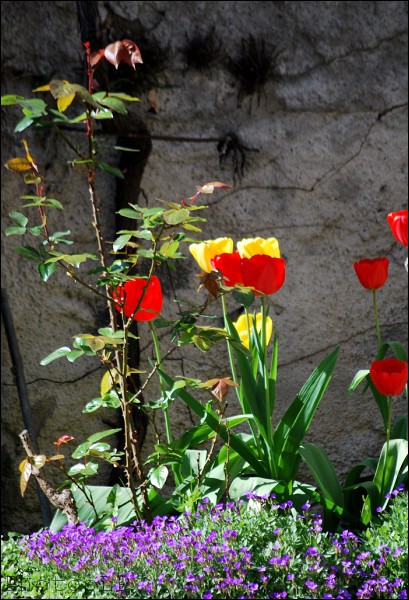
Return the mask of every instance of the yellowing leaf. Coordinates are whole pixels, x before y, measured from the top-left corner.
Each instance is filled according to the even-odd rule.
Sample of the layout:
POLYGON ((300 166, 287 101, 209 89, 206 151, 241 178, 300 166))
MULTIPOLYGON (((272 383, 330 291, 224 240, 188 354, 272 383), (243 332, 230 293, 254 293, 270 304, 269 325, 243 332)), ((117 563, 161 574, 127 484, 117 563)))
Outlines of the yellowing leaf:
POLYGON ((106 371, 101 380, 100 389, 100 393, 101 397, 103 397, 112 389, 113 385, 113 377, 111 373, 111 371, 107 370, 109 371, 106 371))
POLYGON ((75 93, 74 93, 67 96, 57 98, 57 105, 58 109, 60 112, 64 112, 71 104, 75 98, 75 93))
POLYGON ((41 86, 34 89, 31 91, 35 92, 50 91, 50 85, 48 84, 41 86))
POLYGON ((27 142, 24 138, 22 141, 22 142, 24 146, 26 154, 26 158, 35 169, 38 170, 30 153, 29 150, 27 142))
POLYGON ((215 187, 216 188, 227 189, 231 189, 231 186, 228 185, 221 182, 209 182, 207 183, 206 183, 202 186, 195 186, 198 191, 198 192, 208 194, 213 193, 215 187))
POLYGON ((4 166, 9 170, 16 173, 20 173, 32 170, 32 165, 30 161, 25 157, 15 158, 10 159, 6 162, 4 166))
POLYGON ((36 455, 31 457, 30 458, 29 456, 28 461, 37 468, 40 469, 46 462, 46 456, 44 455, 36 455))
POLYGON ((29 462, 27 458, 20 463, 19 467, 20 473, 21 471, 20 482, 20 487, 21 495, 24 496, 27 487, 32 471, 32 466, 29 462))
POLYGON ((59 454, 51 456, 47 459, 48 461, 61 460, 65 457, 63 456, 65 455, 59 454))

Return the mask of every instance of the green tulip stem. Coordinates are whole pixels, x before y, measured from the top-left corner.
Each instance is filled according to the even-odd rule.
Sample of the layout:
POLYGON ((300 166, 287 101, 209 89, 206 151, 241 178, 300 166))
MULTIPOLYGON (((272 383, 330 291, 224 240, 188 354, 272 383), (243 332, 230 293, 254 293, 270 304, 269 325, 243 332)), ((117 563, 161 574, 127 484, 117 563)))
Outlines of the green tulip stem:
MULTIPOLYGON (((239 383, 232 350, 231 344, 229 339, 226 339, 228 353, 232 376, 233 381, 238 384, 239 383)), ((250 419, 249 426, 253 436, 254 443, 258 450, 260 456, 262 456, 262 449, 261 449, 259 436, 256 431, 255 426, 250 419)), ((248 412, 245 403, 242 398, 240 391, 241 387, 239 384, 235 389, 241 407, 244 414, 248 412)), ((226 302, 224 294, 221 297, 225 328, 228 332, 227 315, 227 309, 226 302)))
POLYGON ((266 424, 270 446, 272 442, 272 407, 270 395, 269 373, 268 362, 267 335, 267 301, 266 296, 262 295, 261 300, 262 328, 261 333, 261 346, 263 354, 262 365, 262 374, 264 386, 266 409, 266 418, 267 422, 266 424))
POLYGON ((372 289, 373 297, 373 301, 374 309, 375 321, 376 333, 377 337, 378 349, 379 350, 381 346, 381 338, 379 322, 378 315, 377 304, 376 293, 376 289, 372 289))
MULTIPOLYGON (((233 381, 238 384, 237 374, 233 355, 231 346, 229 340, 227 340, 227 346, 229 359, 232 375, 233 381)), ((225 295, 223 294, 221 295, 222 301, 222 305, 224 321, 225 327, 228 331, 227 324, 227 308, 226 304, 225 295)), ((238 389, 236 387, 236 392, 238 389)), ((239 394, 238 396, 240 401, 239 394)))
MULTIPOLYGON (((156 363, 158 367, 162 364, 162 359, 160 347, 156 329, 152 321, 149 321, 149 325, 151 332, 155 350, 156 358, 156 363)), ((167 405, 163 409, 164 418, 166 435, 168 444, 172 443, 172 436, 170 420, 169 415, 169 409, 167 405)), ((160 383, 162 398, 165 399, 166 391, 164 383, 161 377, 160 379, 160 383)))
POLYGON ((388 395, 387 399, 388 409, 387 421, 386 440, 386 449, 383 469, 382 476, 381 495, 380 501, 383 502, 385 493, 384 487, 385 481, 385 476, 386 472, 389 453, 389 448, 391 429, 392 402, 392 397, 388 395))

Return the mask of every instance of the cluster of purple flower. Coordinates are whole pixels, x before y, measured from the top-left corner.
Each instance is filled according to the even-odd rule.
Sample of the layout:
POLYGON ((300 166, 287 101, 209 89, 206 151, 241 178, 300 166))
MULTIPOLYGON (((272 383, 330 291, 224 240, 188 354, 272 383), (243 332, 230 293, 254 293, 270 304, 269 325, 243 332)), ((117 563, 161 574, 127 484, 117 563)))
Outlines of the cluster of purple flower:
POLYGON ((213 507, 205 500, 194 513, 187 512, 179 517, 156 517, 152 523, 134 522, 132 526, 97 532, 83 524, 65 527, 61 532, 55 533, 45 530, 25 538, 22 542, 23 549, 31 559, 54 565, 62 572, 93 579, 96 584, 108 585, 117 597, 148 598, 177 597, 198 598, 323 598, 327 599, 406 598, 403 580, 397 577, 390 581, 385 575, 385 565, 389 558, 399 556, 399 548, 392 551, 384 545, 376 556, 362 550, 362 544, 355 534, 346 530, 339 534, 326 534, 322 532, 322 517, 309 512, 310 506, 305 504, 302 514, 296 515, 291 502, 276 504, 274 498, 259 497, 253 494, 250 498, 263 506, 262 510, 249 510, 246 502, 241 501, 213 507), (253 541, 262 538, 262 547, 253 541))

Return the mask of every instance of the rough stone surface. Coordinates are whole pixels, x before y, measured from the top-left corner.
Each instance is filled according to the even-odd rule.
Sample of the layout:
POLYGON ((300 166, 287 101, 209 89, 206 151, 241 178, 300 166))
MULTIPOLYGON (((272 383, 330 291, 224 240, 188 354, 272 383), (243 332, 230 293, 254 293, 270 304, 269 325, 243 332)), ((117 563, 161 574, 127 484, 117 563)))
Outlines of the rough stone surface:
MULTIPOLYGON (((148 89, 129 68, 120 72, 141 88, 139 104, 131 110, 143 120, 153 137, 153 147, 141 181, 146 200, 153 206, 156 198, 178 201, 193 194, 197 185, 220 179, 234 187, 204 198, 209 205, 203 238, 276 236, 287 265, 287 283, 272 300, 272 316, 280 341, 279 376, 275 419, 279 418, 317 363, 339 344, 340 354, 336 371, 306 438, 326 448, 341 478, 355 462, 379 452, 383 439, 381 418, 370 394, 347 396, 347 389, 357 369, 368 367, 376 352, 371 296, 360 287, 351 264, 361 258, 389 256, 390 272, 387 284, 378 294, 382 338, 407 344, 407 296, 404 248, 394 241, 386 221, 386 213, 407 207, 407 2, 97 2, 104 43, 124 38, 149 40, 150 47, 163 50, 162 64, 150 75, 149 86, 157 91, 157 114, 149 112, 148 89), (268 79, 247 96, 243 84, 227 67, 229 60, 239 66, 250 35, 275 56, 268 79), (200 71, 188 66, 185 49, 188 39, 211 32, 220 45, 211 67, 200 71), (235 133, 247 149, 247 167, 243 177, 235 176, 231 155, 221 169, 216 142, 229 132, 235 133)), ((41 368, 38 361, 57 347, 69 345, 76 332, 93 332, 106 321, 103 305, 60 273, 44 284, 36 277, 35 268, 12 250, 22 238, 2 236, 2 286, 8 292, 42 452, 52 453, 52 441, 67 432, 79 442, 109 424, 112 414, 80 415, 85 403, 97 395, 102 371, 92 358, 71 364, 63 359, 41 368)), ((83 83, 81 48, 75 2, 2 2, 2 94, 17 93, 30 97, 32 89, 56 77, 83 83)), ((18 485, 18 465, 24 456, 17 437, 23 425, 5 334, 2 326, 2 518, 4 530, 28 532, 41 526, 34 485, 21 500, 18 485)), ((47 172, 50 193, 64 203, 65 211, 52 216, 59 230, 71 229, 79 252, 95 251, 85 180, 66 163, 72 157, 52 135, 26 133, 33 154, 47 172)), ((199 350, 177 351, 168 368, 175 373, 204 379, 228 375, 226 349, 220 347, 204 355, 199 350)), ((8 213, 18 208, 24 188, 17 175, 2 171, 2 234, 9 223, 8 213)), ((198 266, 189 259, 172 276, 177 298, 196 299, 198 266)), ((3 112, 2 159, 22 155, 21 136, 13 133, 18 111, 8 107, 3 112)), ((108 240, 114 235, 115 183, 104 174, 99 185, 108 240)), ((170 408, 175 432, 181 434, 192 418, 179 402, 170 408)), ((163 315, 175 314, 168 273, 161 273, 168 296, 163 315)), ((147 330, 141 328, 144 368, 152 351, 147 330)), ((405 412, 402 399, 394 400, 394 415, 405 412)), ((148 392, 147 399, 156 398, 159 392, 157 383, 148 392)), ((149 452, 155 436, 149 431, 145 452, 149 452)), ((230 415, 235 413, 233 397, 229 405, 230 415)), ((113 135, 103 141, 113 144, 113 135)))

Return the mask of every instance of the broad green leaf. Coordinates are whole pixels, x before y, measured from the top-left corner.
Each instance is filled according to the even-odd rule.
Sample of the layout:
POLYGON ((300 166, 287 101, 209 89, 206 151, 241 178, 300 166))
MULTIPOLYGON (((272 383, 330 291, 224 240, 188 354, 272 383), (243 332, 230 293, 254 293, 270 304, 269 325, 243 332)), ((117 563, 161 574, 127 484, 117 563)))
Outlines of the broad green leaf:
POLYGON ((125 247, 132 237, 132 234, 127 234, 125 235, 121 235, 117 238, 116 239, 113 244, 113 250, 115 253, 119 250, 125 247))
MULTIPOLYGON (((378 506, 384 507, 388 504, 388 500, 384 495, 391 493, 393 490, 402 467, 408 458, 408 442, 403 439, 392 439, 389 443, 389 448, 388 450, 386 442, 382 449, 373 481, 378 493, 376 500, 378 506)), ((373 505, 373 512, 376 508, 373 505)))
POLYGON ((17 235, 24 235, 26 231, 26 227, 10 226, 6 228, 5 232, 6 236, 17 235))
POLYGON ((39 275, 40 275, 41 279, 45 282, 49 279, 49 277, 57 271, 57 267, 55 263, 47 264, 43 262, 40 262, 37 267, 39 275))
POLYGON ((238 289, 234 289, 232 294, 235 301, 244 306, 248 308, 252 305, 255 299, 255 295, 254 293, 250 291, 244 292, 239 291, 238 289))
POLYGON ((71 467, 68 471, 68 475, 73 476, 77 475, 86 476, 91 476, 97 474, 99 465, 97 463, 89 462, 87 464, 79 463, 71 467))
POLYGON ((126 115, 128 112, 125 105, 124 104, 121 100, 115 97, 109 96, 103 99, 99 100, 99 104, 103 104, 102 105, 107 107, 111 110, 118 113, 126 115))
POLYGON ((71 349, 67 347, 62 347, 58 349, 57 349, 40 361, 40 365, 44 366, 55 360, 68 355, 71 351, 71 349))
POLYGON ((32 113, 36 116, 38 115, 42 115, 46 114, 46 110, 47 106, 45 102, 38 98, 34 98, 28 99, 19 100, 18 103, 21 107, 27 111, 26 116, 30 116, 30 113, 32 113))
POLYGON ((119 214, 122 216, 133 219, 141 219, 142 217, 141 212, 136 211, 133 209, 125 208, 118 211, 117 210, 117 214, 119 214))
POLYGON ((31 118, 26 116, 26 117, 19 121, 14 128, 14 132, 17 133, 21 132, 31 125, 33 124, 34 120, 31 118))
POLYGON ((374 474, 377 466, 377 459, 373 458, 368 458, 353 466, 348 473, 345 482, 344 490, 348 490, 360 483, 360 478, 362 473, 365 469, 369 469, 374 474))
POLYGON ((408 357, 405 348, 398 342, 393 341, 389 341, 382 344, 379 350, 377 355, 377 359, 383 359, 386 354, 388 349, 391 349, 395 355, 397 359, 408 363, 408 357))
POLYGON ((293 480, 299 463, 299 456, 298 451, 321 399, 331 379, 336 364, 339 348, 337 348, 317 366, 278 424, 273 436, 274 457, 277 469, 277 478, 287 481, 293 480))
POLYGON ((113 113, 107 108, 102 108, 102 107, 97 110, 92 111, 91 115, 94 119, 99 120, 104 120, 113 119, 113 113))
POLYGON ((395 418, 391 435, 392 438, 400 438, 408 441, 408 418, 407 414, 402 416, 399 416, 395 418))
POLYGON ((28 230, 32 235, 37 236, 41 235, 41 234, 43 230, 43 226, 41 225, 37 226, 29 227, 28 230))
MULTIPOLYGON (((133 237, 150 241, 154 238, 153 237, 152 232, 146 229, 141 229, 143 230, 122 230, 116 233, 121 234, 129 234, 133 237)), ((110 272, 113 272, 111 268, 110 272)), ((128 263, 128 267, 129 269, 129 265, 128 263)))
POLYGON ((72 350, 67 356, 68 361, 72 363, 73 362, 78 358, 84 355, 84 351, 79 349, 80 350, 72 350))
POLYGON ((89 348, 95 352, 97 352, 105 347, 105 343, 100 337, 89 334, 79 334, 76 336, 74 336, 74 342, 73 344, 75 348, 81 349, 85 347, 89 348))
POLYGON ((90 451, 94 451, 100 453, 110 450, 110 445, 106 443, 102 442, 97 442, 90 445, 90 451))
POLYGON ((37 250, 31 247, 27 246, 23 246, 21 247, 17 247, 16 246, 15 251, 23 256, 27 259, 33 262, 37 263, 42 260, 41 256, 37 250))
POLYGON ((9 217, 16 223, 21 227, 25 227, 27 225, 28 221, 27 217, 21 213, 17 212, 18 211, 14 211, 10 213, 9 212, 9 217))
POLYGON ((5 95, 1 97, 1 106, 5 106, 14 105, 19 103, 19 101, 24 100, 24 96, 14 95, 5 95))
POLYGON ((364 525, 368 525, 372 519, 371 500, 369 495, 365 498, 361 511, 361 520, 364 525))
POLYGON ((102 431, 92 435, 88 438, 88 442, 93 443, 102 439, 109 436, 119 432, 122 431, 122 428, 118 428, 114 429, 111 429, 102 431))
POLYGON ((285 485, 281 482, 273 479, 258 477, 236 477, 229 487, 229 497, 233 499, 238 499, 244 497, 247 492, 253 492, 260 496, 270 495, 274 492, 280 494, 285 493, 285 485))
POLYGON ((158 489, 162 489, 167 479, 169 472, 168 468, 163 465, 154 468, 149 477, 150 482, 158 489))
POLYGON ((184 222, 189 216, 189 210, 185 208, 180 208, 178 209, 173 209, 163 212, 163 218, 166 223, 170 225, 176 225, 184 222))
POLYGON ((205 450, 187 449, 183 454, 181 466, 181 472, 183 477, 187 478, 192 475, 198 475, 203 468, 205 464, 207 456, 207 451, 205 450))
POLYGON ((337 505, 342 508, 344 504, 343 497, 343 492, 334 468, 330 460, 324 450, 313 444, 304 443, 300 447, 299 452, 307 464, 323 496, 337 505))
POLYGON ((168 241, 163 244, 160 249, 160 253, 165 256, 169 258, 173 257, 177 251, 179 247, 179 242, 177 241, 168 241))
POLYGON ((82 262, 84 262, 89 259, 92 260, 98 260, 97 256, 93 254, 86 253, 82 254, 78 254, 72 255, 53 252, 53 256, 45 261, 47 263, 52 263, 60 261, 63 261, 70 265, 74 266, 78 268, 82 262))

